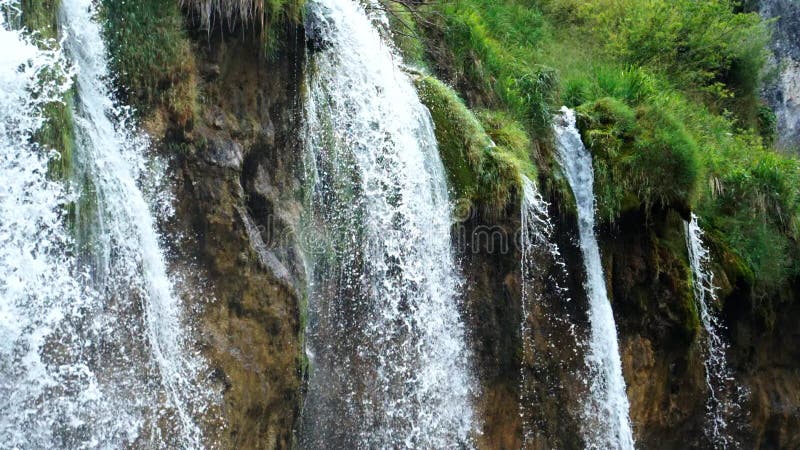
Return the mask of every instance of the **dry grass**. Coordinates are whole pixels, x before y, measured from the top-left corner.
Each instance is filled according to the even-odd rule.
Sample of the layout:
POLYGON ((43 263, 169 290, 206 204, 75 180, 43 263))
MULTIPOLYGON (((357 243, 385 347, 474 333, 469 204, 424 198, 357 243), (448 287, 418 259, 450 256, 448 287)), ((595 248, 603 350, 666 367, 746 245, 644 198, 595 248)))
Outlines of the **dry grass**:
POLYGON ((274 0, 267 2, 263 0, 181 0, 181 5, 194 11, 199 18, 201 28, 210 30, 216 26, 223 25, 233 30, 239 25, 245 28, 252 27, 262 31, 268 30, 276 20, 287 19, 296 22, 300 20, 302 13, 303 0, 274 0))

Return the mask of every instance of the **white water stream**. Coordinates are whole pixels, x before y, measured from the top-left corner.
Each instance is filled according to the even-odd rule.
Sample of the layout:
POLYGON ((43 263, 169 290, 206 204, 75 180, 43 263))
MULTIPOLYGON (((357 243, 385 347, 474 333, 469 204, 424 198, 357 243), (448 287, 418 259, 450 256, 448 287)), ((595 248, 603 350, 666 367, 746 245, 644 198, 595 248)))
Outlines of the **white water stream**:
POLYGON ((711 308, 718 302, 716 294, 713 273, 710 269, 710 254, 703 242, 703 231, 699 226, 697 216, 692 214, 691 220, 685 223, 687 247, 692 270, 694 295, 705 334, 705 358, 704 363, 706 383, 709 391, 706 407, 707 426, 706 433, 713 446, 720 449, 738 448, 738 443, 731 434, 730 418, 739 412, 742 392, 733 384, 735 381, 727 365, 726 354, 728 346, 722 335, 723 327, 711 308))
POLYGON ((585 287, 589 303, 590 336, 586 356, 589 371, 590 397, 586 400, 582 428, 588 448, 629 450, 635 448, 629 416, 629 403, 623 376, 615 323, 612 309, 608 298, 598 244, 595 235, 595 199, 593 191, 594 178, 591 156, 583 144, 579 132, 576 127, 574 111, 563 106, 560 116, 556 118, 555 131, 560 162, 573 193, 577 205, 580 244, 586 273, 585 287))
MULTIPOLYGON (((62 0, 58 17, 64 51, 44 51, 27 42, 25 35, 0 22, 0 38, 4 49, 0 58, 0 142, 2 146, 0 200, 0 406, 0 442, 15 448, 116 448, 130 446, 154 448, 199 448, 205 442, 197 421, 214 397, 202 381, 204 365, 192 346, 182 304, 168 270, 157 227, 157 212, 169 212, 169 190, 161 191, 160 170, 156 160, 146 154, 149 144, 126 119, 128 112, 114 105, 110 91, 105 47, 92 0, 62 0), (52 179, 46 167, 55 154, 29 142, 37 129, 44 123, 43 105, 61 99, 69 84, 44 74, 64 66, 68 59, 76 74, 72 115, 76 126, 71 165, 63 180, 52 179), (73 220, 64 216, 72 203, 73 220)), ((1 6, 17 7, 12 1, 2 0, 1 6)))
POLYGON ((313 0, 308 5, 307 29, 313 49, 308 70, 306 109, 308 154, 315 182, 313 206, 319 240, 327 235, 330 249, 314 258, 309 299, 308 353, 310 361, 309 390, 304 408, 303 445, 307 447, 353 446, 359 448, 451 448, 470 445, 474 425, 472 402, 475 389, 460 311, 458 294, 461 284, 450 243, 450 205, 443 166, 440 160, 430 114, 420 102, 408 75, 400 69, 400 58, 378 29, 386 27, 386 18, 373 3, 369 14, 359 2, 348 0, 313 0))

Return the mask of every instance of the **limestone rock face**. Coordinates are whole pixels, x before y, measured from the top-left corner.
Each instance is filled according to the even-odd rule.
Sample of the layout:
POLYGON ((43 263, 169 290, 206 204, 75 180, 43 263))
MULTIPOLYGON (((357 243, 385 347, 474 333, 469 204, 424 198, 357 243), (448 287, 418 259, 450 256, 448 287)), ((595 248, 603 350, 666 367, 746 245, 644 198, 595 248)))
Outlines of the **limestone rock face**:
POLYGON ((205 285, 207 303, 195 306, 202 311, 197 326, 204 354, 223 393, 222 418, 210 421, 205 434, 220 448, 292 448, 294 424, 301 404, 302 352, 301 310, 305 281, 301 254, 292 230, 298 225, 302 204, 299 193, 303 181, 295 110, 304 52, 302 32, 277 55, 267 60, 256 38, 198 31, 193 37, 198 70, 196 76, 203 99, 193 123, 186 126, 175 123, 162 124, 149 130, 173 161, 177 201, 175 219, 168 225, 185 238, 176 250, 180 260, 192 261, 205 285))
POLYGON ((759 5, 759 13, 765 18, 775 20, 773 30, 773 37, 771 46, 772 56, 769 70, 775 72, 774 78, 770 77, 764 89, 764 97, 776 113, 778 137, 778 146, 785 149, 796 149, 800 144, 800 3, 793 0, 760 0, 759 5))
MULTIPOLYGON (((302 321, 306 281, 299 232, 304 209, 300 101, 306 39, 299 30, 277 54, 266 59, 258 42, 245 36, 198 32, 193 36, 202 103, 191 126, 153 121, 151 133, 175 163, 177 209, 170 227, 187 238, 175 250, 181 260, 193 261, 208 290, 197 329, 224 400, 221 423, 212 420, 208 433, 220 448, 291 448, 302 401, 303 372, 302 321)), ((580 251, 576 244, 577 225, 566 204, 550 207, 568 274, 559 281, 569 294, 544 283, 527 309, 532 353, 523 353, 520 254, 513 241, 519 229, 519 207, 512 201, 501 214, 489 218, 476 212, 453 227, 454 248, 464 279, 464 321, 482 389, 475 408, 483 427, 475 442, 480 449, 516 449, 522 446, 524 431, 527 448, 582 448, 579 405, 587 390, 579 375, 585 350, 574 342, 589 330, 580 251), (500 235, 506 242, 491 242, 500 235)), ((704 435, 706 389, 700 327, 693 301, 681 212, 667 211, 630 211, 613 226, 597 228, 609 294, 615 315, 637 449, 710 449, 704 435)), ((790 291, 783 300, 753 298, 751 286, 728 264, 724 253, 715 251, 724 325, 731 345, 730 365, 737 378, 751 393, 744 407, 747 419, 740 425, 742 448, 798 448, 800 423, 800 336, 795 323, 800 312, 790 291), (765 303, 783 307, 768 324, 756 313, 765 303)), ((779 90, 785 111, 784 137, 791 141, 797 115, 797 64, 779 90)), ((540 261, 542 279, 552 279, 557 271, 552 262, 540 261)), ((786 58, 800 58, 797 38, 786 58)))

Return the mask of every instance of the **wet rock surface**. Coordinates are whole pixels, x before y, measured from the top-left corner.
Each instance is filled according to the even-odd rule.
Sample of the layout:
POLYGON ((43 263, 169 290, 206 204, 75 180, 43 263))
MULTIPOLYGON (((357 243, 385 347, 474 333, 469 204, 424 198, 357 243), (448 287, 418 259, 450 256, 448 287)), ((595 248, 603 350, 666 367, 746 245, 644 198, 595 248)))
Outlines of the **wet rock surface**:
POLYGON ((291 448, 301 397, 302 360, 300 310, 305 281, 299 249, 291 231, 297 224, 301 207, 297 194, 302 181, 299 159, 303 153, 294 148, 297 137, 295 107, 304 52, 301 44, 286 48, 269 60, 265 57, 257 39, 198 31, 194 37, 198 62, 198 87, 203 93, 203 103, 189 127, 170 122, 151 132, 161 139, 165 150, 183 149, 172 158, 177 187, 176 216, 171 226, 186 239, 176 251, 194 263, 205 283, 207 304, 197 305, 202 311, 198 329, 204 354, 223 393, 222 417, 208 422, 206 436, 220 448, 291 448))

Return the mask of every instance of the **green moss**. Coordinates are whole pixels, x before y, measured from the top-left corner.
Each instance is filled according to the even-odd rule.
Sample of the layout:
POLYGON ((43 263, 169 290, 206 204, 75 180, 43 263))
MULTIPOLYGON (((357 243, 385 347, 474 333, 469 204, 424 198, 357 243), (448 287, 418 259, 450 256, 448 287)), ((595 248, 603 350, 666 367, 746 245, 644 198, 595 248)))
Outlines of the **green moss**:
POLYGON ((520 123, 509 114, 502 111, 481 110, 477 113, 477 117, 488 135, 495 145, 491 153, 492 157, 514 167, 517 173, 524 175, 534 180, 537 176, 537 170, 531 158, 532 142, 528 134, 520 123))
POLYGON ((46 106, 44 112, 47 121, 35 134, 34 138, 40 145, 59 151, 59 158, 52 160, 49 165, 49 172, 51 176, 60 179, 67 179, 70 175, 73 161, 72 156, 74 145, 74 126, 71 106, 73 101, 71 92, 67 92, 64 103, 53 103, 46 106))
POLYGON ((452 90, 435 78, 427 76, 422 76, 415 79, 421 100, 430 110, 436 129, 436 135, 442 160, 448 173, 449 184, 456 195, 463 198, 473 198, 477 195, 479 172, 485 157, 492 145, 489 137, 476 119, 452 90))
POLYGON ((142 113, 148 113, 157 108, 167 112, 178 124, 187 124, 193 119, 197 106, 197 84, 195 78, 195 61, 190 42, 185 32, 183 18, 178 2, 157 0, 103 0, 102 12, 106 40, 111 58, 112 69, 129 101, 142 113))
POLYGON ((46 39, 56 39, 58 35, 57 12, 60 4, 60 0, 21 0, 22 19, 22 23, 25 28, 39 32, 40 36, 46 39))
MULTIPOLYGON (((58 151, 59 157, 50 161, 49 168, 49 175, 56 179, 65 179, 69 176, 72 163, 72 151, 74 144, 73 118, 71 109, 73 92, 68 90, 62 102, 50 103, 44 107, 43 114, 46 119, 43 125, 33 136, 34 141, 47 148, 58 151)), ((19 20, 24 27, 33 33, 34 41, 43 48, 53 48, 57 46, 58 31, 57 12, 60 4, 60 0, 22 0, 21 5, 21 14, 19 20)), ((46 78, 56 76, 51 73, 41 73, 42 77, 46 78)))
POLYGON ((697 145, 682 125, 669 114, 658 107, 644 106, 634 110, 623 103, 612 98, 603 98, 578 108, 578 124, 584 141, 593 154, 596 175, 595 185, 601 217, 613 222, 621 213, 642 207, 647 211, 656 206, 689 211, 699 178, 699 162, 697 156, 697 145))
POLYGON ((520 182, 522 173, 532 178, 537 173, 530 157, 530 140, 520 125, 516 123, 507 115, 485 112, 481 114, 489 130, 488 134, 483 125, 450 87, 430 76, 420 76, 415 80, 421 99, 431 112, 436 129, 436 134, 442 160, 448 173, 449 184, 457 197, 467 199, 478 204, 487 212, 498 213, 505 208, 520 182), (498 137, 495 142, 490 136, 498 137))
MULTIPOLYGON (((662 217, 660 226, 650 232, 657 256, 654 266, 662 273, 656 277, 668 284, 670 295, 663 296, 666 304, 653 314, 662 314, 665 309, 675 319, 682 329, 683 335, 687 337, 687 342, 694 338, 701 328, 701 320, 694 293, 692 274, 686 243, 684 220, 674 211, 670 211, 662 217)), ((651 291, 649 296, 658 298, 662 296, 651 291)))

